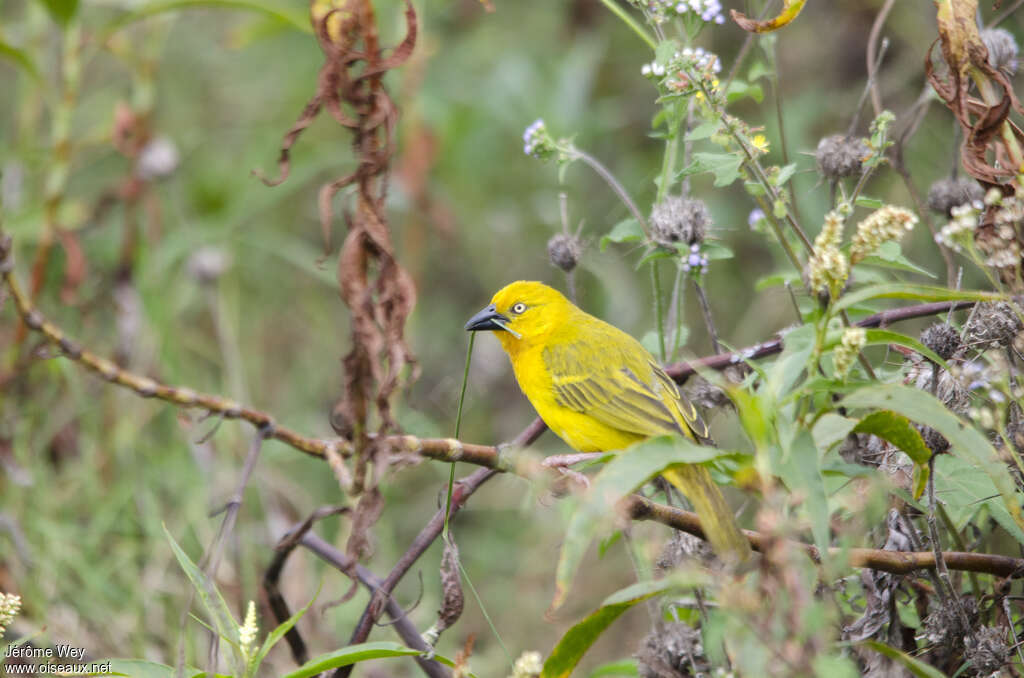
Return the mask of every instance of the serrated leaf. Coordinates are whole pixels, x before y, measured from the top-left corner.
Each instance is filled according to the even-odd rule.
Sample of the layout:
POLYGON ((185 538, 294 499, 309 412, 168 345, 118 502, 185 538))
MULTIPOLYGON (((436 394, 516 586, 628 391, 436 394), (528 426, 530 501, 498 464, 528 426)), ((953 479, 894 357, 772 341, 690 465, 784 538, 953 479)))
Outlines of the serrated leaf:
POLYGON ((739 171, 742 164, 742 159, 738 154, 716 153, 693 153, 693 162, 678 173, 677 178, 707 172, 712 173, 715 177, 714 185, 717 187, 728 186, 741 176, 739 171))
POLYGON ((685 136, 685 141, 694 141, 709 138, 717 132, 722 124, 717 120, 712 121, 704 122, 688 132, 685 136))
POLYGON ((836 311, 847 309, 871 299, 893 298, 910 299, 929 302, 936 301, 957 301, 961 300, 980 301, 999 301, 1005 299, 1005 295, 988 292, 974 291, 960 291, 943 287, 902 283, 884 283, 872 285, 856 290, 841 297, 834 307, 836 311))
POLYGON ((643 241, 645 237, 641 224, 634 218, 629 217, 619 222, 605 235, 600 239, 600 249, 602 252, 606 250, 607 246, 611 243, 636 242, 643 241))
POLYGON ((550 610, 555 610, 565 601, 577 570, 589 545, 602 526, 613 519, 615 504, 650 478, 671 467, 686 463, 701 463, 729 453, 714 448, 702 446, 680 437, 660 436, 639 443, 616 456, 592 479, 591 486, 573 512, 562 547, 556 571, 556 587, 550 610))
POLYGON ((663 579, 640 582, 616 592, 604 600, 599 608, 568 630, 558 642, 545 662, 539 678, 567 678, 589 648, 611 623, 629 609, 639 603, 670 590, 699 586, 707 583, 707 579, 694 573, 689 575, 674 575, 663 579))
POLYGON ((777 175, 774 179, 774 183, 778 186, 784 186, 794 175, 797 169, 797 163, 791 163, 781 167, 777 175))
POLYGON ((937 399, 929 393, 907 386, 895 384, 865 386, 845 397, 841 403, 848 408, 862 408, 894 411, 916 422, 930 425, 950 442, 952 453, 985 471, 992 481, 1010 515, 1018 526, 1024 526, 1024 518, 1021 514, 1020 495, 1015 489, 1005 465, 1000 461, 997 453, 985 435, 967 424, 949 410, 937 399))

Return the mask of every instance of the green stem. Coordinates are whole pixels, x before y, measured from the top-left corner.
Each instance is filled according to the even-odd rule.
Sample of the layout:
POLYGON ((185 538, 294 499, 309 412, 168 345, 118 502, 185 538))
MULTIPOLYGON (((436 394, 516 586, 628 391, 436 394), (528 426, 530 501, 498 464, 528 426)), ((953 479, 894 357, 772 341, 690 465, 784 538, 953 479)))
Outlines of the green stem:
MULTIPOLYGON (((462 413, 468 380, 468 376, 475 337, 475 333, 471 332, 469 337, 469 341, 464 369, 463 381, 461 387, 457 410, 454 436, 457 441, 459 439, 462 413)), ((453 461, 450 466, 450 471, 447 491, 443 531, 443 537, 448 540, 449 532, 449 521, 454 482, 455 468, 455 464, 453 461)))
POLYGON ((651 277, 654 294, 655 309, 657 332, 659 342, 660 356, 661 363, 666 361, 666 346, 664 332, 664 320, 662 310, 662 292, 660 278, 658 270, 658 260, 656 259, 650 262, 651 277))
POLYGON ((670 127, 668 131, 668 136, 665 143, 665 152, 663 156, 663 162, 660 179, 658 185, 656 197, 656 203, 660 203, 665 199, 668 194, 668 190, 673 183, 674 177, 673 177, 678 147, 678 139, 679 125, 675 123, 669 123, 670 127))
POLYGON ((655 41, 640 24, 613 0, 600 0, 606 7, 621 20, 652 49, 655 49, 657 45, 655 41))

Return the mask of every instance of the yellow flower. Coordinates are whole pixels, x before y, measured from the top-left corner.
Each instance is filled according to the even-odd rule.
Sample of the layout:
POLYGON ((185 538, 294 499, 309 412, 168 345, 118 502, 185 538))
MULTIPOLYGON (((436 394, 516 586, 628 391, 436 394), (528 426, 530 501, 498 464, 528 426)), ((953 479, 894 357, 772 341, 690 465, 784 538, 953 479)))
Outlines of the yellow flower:
POLYGON ((764 134, 757 134, 751 138, 751 145, 761 154, 767 153, 769 149, 769 143, 764 134))

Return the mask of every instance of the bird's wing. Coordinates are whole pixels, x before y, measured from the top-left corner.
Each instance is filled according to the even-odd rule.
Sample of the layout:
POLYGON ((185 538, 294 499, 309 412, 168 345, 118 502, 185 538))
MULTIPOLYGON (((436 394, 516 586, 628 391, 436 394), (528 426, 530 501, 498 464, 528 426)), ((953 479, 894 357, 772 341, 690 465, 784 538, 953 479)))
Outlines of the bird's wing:
POLYGON ((588 415, 604 424, 620 430, 644 436, 680 433, 703 440, 709 439, 708 428, 692 404, 682 396, 676 385, 637 342, 635 348, 644 351, 638 356, 632 346, 622 347, 603 342, 593 343, 581 340, 546 347, 542 356, 551 378, 555 399, 559 405, 588 415), (601 356, 601 360, 582 362, 585 356, 601 356))

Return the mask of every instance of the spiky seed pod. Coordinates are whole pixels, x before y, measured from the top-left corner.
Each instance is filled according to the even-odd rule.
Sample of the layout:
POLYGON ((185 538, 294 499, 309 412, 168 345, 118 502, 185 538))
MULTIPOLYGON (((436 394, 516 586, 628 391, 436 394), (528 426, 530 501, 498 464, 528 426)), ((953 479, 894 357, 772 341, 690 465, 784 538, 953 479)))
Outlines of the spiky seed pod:
POLYGON ((827 179, 834 180, 844 177, 859 175, 862 169, 864 159, 869 156, 871 151, 864 138, 856 137, 849 137, 845 135, 833 135, 820 139, 815 155, 819 172, 827 179))
POLYGON ((964 658, 968 661, 980 677, 997 673, 1006 663, 1009 655, 1010 649, 1005 639, 1006 633, 1005 629, 984 627, 967 637, 965 644, 964 658))
POLYGON ((937 354, 944 360, 948 360, 962 348, 962 343, 959 332, 947 323, 934 323, 925 329, 920 336, 921 342, 937 354))
POLYGON ((1003 348, 1011 344, 1023 327, 1020 316, 1022 310, 1007 302, 986 302, 977 308, 968 322, 965 331, 965 337, 968 344, 973 348, 980 350, 993 347, 1003 348))
POLYGON ((551 264, 566 272, 572 271, 577 265, 582 253, 582 242, 575 236, 564 234, 556 234, 548 241, 547 250, 551 264))
POLYGON ((946 178, 934 182, 929 189, 927 201, 929 208, 950 218, 952 217, 952 209, 961 205, 973 203, 984 198, 984 192, 981 186, 975 180, 968 178, 946 178))
POLYGON ((931 450, 933 454, 942 454, 949 450, 950 444, 947 439, 930 426, 922 425, 918 426, 920 432, 927 447, 931 450))
POLYGON ((701 674, 708 674, 711 667, 704 653, 700 632, 684 623, 675 622, 656 625, 643 640, 635 656, 638 661, 638 674, 644 678, 661 678, 665 676, 689 676, 694 668, 701 674))
POLYGON ((650 215, 651 235, 655 242, 673 250, 678 243, 693 245, 703 242, 712 223, 711 214, 702 200, 670 196, 653 207, 650 215))
POLYGON ((989 28, 981 31, 980 36, 988 51, 988 62, 993 68, 1001 70, 1010 75, 1015 74, 1018 66, 1018 46, 1012 33, 1002 28, 989 28))

